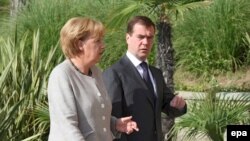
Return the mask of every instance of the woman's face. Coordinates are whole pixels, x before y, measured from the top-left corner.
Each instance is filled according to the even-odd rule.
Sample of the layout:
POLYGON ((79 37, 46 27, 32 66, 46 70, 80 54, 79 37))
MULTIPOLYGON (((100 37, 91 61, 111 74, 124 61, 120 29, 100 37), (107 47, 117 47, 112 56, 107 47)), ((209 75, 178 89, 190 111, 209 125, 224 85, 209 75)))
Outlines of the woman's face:
POLYGON ((104 41, 103 43, 103 38, 90 38, 85 41, 84 41, 83 45, 84 53, 83 51, 84 56, 84 60, 85 60, 92 65, 93 65, 99 62, 100 59, 102 54, 103 54, 105 50, 104 41))

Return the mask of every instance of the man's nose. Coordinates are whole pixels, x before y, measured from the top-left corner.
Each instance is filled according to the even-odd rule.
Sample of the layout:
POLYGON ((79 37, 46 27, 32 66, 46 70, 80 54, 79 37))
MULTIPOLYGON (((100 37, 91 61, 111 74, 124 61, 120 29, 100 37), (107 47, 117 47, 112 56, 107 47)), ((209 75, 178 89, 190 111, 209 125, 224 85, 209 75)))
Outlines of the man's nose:
POLYGON ((144 44, 148 44, 148 40, 145 36, 145 39, 144 37, 142 41, 143 43, 144 44))

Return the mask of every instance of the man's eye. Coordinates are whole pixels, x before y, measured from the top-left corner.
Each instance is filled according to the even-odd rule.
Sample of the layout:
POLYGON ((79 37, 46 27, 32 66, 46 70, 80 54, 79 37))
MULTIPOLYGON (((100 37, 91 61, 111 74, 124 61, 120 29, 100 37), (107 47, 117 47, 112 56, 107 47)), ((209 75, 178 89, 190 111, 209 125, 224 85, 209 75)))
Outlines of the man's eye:
POLYGON ((153 39, 153 36, 149 36, 148 39, 151 40, 153 39))
POLYGON ((138 36, 139 39, 141 39, 145 38, 145 36, 138 36))

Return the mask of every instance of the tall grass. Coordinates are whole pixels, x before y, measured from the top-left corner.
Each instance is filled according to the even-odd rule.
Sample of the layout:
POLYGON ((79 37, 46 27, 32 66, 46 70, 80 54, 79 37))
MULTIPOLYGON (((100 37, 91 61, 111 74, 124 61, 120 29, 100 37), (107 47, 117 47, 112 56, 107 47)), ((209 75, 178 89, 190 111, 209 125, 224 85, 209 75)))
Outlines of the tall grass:
MULTIPOLYGON (((27 40, 32 40, 30 35, 39 28, 40 30, 40 39, 42 43, 40 47, 42 48, 42 56, 46 56, 48 49, 52 46, 56 45, 58 41, 59 37, 60 30, 67 20, 73 17, 79 16, 97 18, 101 20, 105 19, 105 14, 106 14, 105 10, 109 10, 107 6, 105 9, 100 1, 82 0, 52 0, 54 1, 48 0, 33 0, 28 2, 27 2, 26 6, 20 10, 16 19, 6 20, 11 27, 1 30, 2 34, 9 36, 10 32, 14 37, 14 31, 16 30, 18 31, 17 36, 18 39, 22 37, 24 33, 28 31, 28 36, 27 40), (97 9, 100 12, 96 12, 97 9)), ((57 54, 61 54, 58 51, 57 54)))
POLYGON ((15 141, 24 139, 33 135, 39 132, 39 137, 35 140, 44 140, 43 135, 44 133, 43 128, 39 128, 40 124, 34 124, 37 118, 34 113, 34 111, 38 104, 45 103, 43 102, 47 101, 46 95, 46 91, 47 79, 49 74, 51 70, 58 62, 54 62, 51 60, 61 60, 61 58, 54 58, 55 51, 57 50, 57 46, 51 48, 48 53, 46 58, 41 58, 40 42, 39 41, 39 31, 33 34, 32 50, 27 48, 27 33, 22 39, 19 44, 15 44, 11 39, 7 40, 1 40, 0 44, 1 49, 0 54, 1 58, 0 63, 1 64, 0 71, 0 98, 0 136, 1 140, 15 141), (29 56, 25 56, 23 52, 29 53, 29 56))
POLYGON ((176 54, 178 66, 179 67, 187 68, 186 69, 199 75, 209 76, 212 74, 217 74, 229 71, 233 72, 240 68, 243 64, 245 65, 249 65, 247 52, 249 52, 250 47, 243 43, 243 39, 245 35, 250 29, 249 21, 250 17, 250 8, 249 10, 250 2, 247 0, 214 0, 209 8, 201 9, 193 11, 185 15, 185 19, 179 22, 175 28, 175 38, 174 45, 176 50, 176 54))
POLYGON ((9 18, 10 8, 10 1, 8 0, 0 0, 0 35, 3 35, 1 33, 1 29, 4 29, 6 24, 5 18, 6 19, 8 16, 9 18))
MULTIPOLYGON (((245 38, 243 38, 243 41, 248 48, 249 49, 247 53, 247 58, 246 56, 247 60, 247 64, 250 64, 250 32, 245 34, 245 38)), ((250 25, 250 22, 249 23, 250 25)))

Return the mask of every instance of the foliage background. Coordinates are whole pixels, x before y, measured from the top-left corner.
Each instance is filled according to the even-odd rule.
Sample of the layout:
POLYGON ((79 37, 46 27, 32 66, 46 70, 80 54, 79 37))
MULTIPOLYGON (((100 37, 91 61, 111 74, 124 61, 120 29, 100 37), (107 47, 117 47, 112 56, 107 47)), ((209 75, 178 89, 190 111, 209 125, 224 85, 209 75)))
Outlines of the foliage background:
MULTIPOLYGON (((105 40, 106 46, 106 51, 99 65, 103 70, 118 60, 124 53, 126 49, 125 38, 125 22, 120 26, 115 26, 117 21, 112 21, 113 16, 117 14, 113 12, 123 7, 127 13, 132 9, 125 9, 137 2, 143 6, 143 2, 153 2, 150 0, 144 0, 140 1, 132 0, 98 0, 94 1, 90 0, 27 0, 26 6, 21 8, 16 17, 10 17, 8 12, 10 3, 6 0, 1 0, 0 13, 0 98, 0 138, 3 140, 46 140, 49 128, 46 89, 48 75, 53 67, 57 64, 62 61, 63 57, 58 44, 59 33, 60 29, 69 18, 77 16, 88 16, 102 21, 107 27, 105 40)), ((249 67, 250 63, 250 40, 249 36, 250 28, 250 0, 212 0, 211 6, 185 11, 177 15, 168 13, 173 30, 173 40, 175 52, 176 65, 175 84, 177 90, 206 91, 212 87, 211 84, 216 84, 220 91, 249 91, 250 85, 249 67), (231 83, 225 87, 220 80, 229 82, 234 78, 236 83, 231 83), (243 82, 236 81, 243 78, 243 82), (239 82, 243 85, 234 85, 239 82)), ((156 48, 157 40, 156 40, 154 49, 149 59, 151 64, 155 63, 156 48)), ((182 0, 171 1, 175 6, 188 2, 192 3, 197 0, 182 1, 182 0)), ((138 14, 144 15, 146 11, 138 11, 138 14)), ((147 15, 155 21, 157 19, 152 15, 147 15)), ((202 113, 196 110, 193 112, 197 114, 202 113)), ((122 18, 128 19, 131 17, 123 17, 122 18)))

